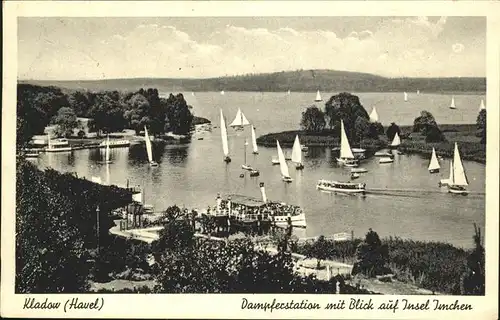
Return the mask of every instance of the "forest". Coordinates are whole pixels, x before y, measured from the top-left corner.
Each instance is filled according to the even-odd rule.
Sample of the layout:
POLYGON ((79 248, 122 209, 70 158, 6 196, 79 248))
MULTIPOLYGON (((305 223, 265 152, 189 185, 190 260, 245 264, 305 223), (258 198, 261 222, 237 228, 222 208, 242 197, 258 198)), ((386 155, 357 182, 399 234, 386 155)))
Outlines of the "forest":
POLYGON ((170 94, 167 99, 160 97, 157 89, 149 88, 131 92, 103 91, 98 92, 77 90, 66 92, 56 87, 44 87, 27 84, 18 84, 17 91, 17 139, 18 145, 24 145, 34 134, 43 134, 44 128, 51 123, 57 125, 56 135, 67 136, 79 125, 76 117, 93 118, 91 130, 101 133, 118 132, 124 129, 134 129, 138 135, 145 125, 152 134, 161 135, 167 132, 183 135, 188 134, 192 127, 193 118, 192 107, 188 105, 181 93, 176 95, 170 94))
POLYGON ((137 90, 142 87, 155 87, 165 91, 192 91, 196 92, 209 91, 248 91, 285 92, 289 89, 293 92, 313 92, 317 90, 335 92, 345 91, 356 92, 410 92, 418 90, 422 92, 486 92, 486 78, 389 78, 365 73, 331 70, 296 70, 270 73, 250 74, 201 79, 188 78, 184 79, 176 78, 154 78, 118 79, 79 81, 28 81, 31 83, 45 86, 50 85, 76 89, 77 88, 85 88, 91 90, 106 88, 110 90, 117 88, 121 90, 137 90))

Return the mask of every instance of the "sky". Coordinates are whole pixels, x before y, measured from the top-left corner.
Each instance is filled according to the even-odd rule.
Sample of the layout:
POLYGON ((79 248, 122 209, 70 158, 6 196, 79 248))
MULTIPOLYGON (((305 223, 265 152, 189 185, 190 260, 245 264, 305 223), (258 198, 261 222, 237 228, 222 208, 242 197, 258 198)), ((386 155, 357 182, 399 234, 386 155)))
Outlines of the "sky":
POLYGON ((84 80, 126 78, 202 78, 303 69, 326 69, 363 72, 390 77, 484 77, 486 73, 486 19, 482 17, 252 17, 223 18, 213 17, 167 18, 23 18, 18 19, 18 78, 22 80, 30 79, 43 80, 84 80))

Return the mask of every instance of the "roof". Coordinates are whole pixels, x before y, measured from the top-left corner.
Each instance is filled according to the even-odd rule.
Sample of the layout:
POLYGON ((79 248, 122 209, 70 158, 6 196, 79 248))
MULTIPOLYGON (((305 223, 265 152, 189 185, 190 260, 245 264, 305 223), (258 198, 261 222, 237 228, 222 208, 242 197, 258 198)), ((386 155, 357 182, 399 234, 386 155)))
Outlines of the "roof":
POLYGON ((240 195, 234 194, 230 194, 227 198, 231 197, 231 202, 233 203, 240 204, 251 207, 260 207, 266 205, 264 204, 266 203, 259 199, 251 197, 240 195))

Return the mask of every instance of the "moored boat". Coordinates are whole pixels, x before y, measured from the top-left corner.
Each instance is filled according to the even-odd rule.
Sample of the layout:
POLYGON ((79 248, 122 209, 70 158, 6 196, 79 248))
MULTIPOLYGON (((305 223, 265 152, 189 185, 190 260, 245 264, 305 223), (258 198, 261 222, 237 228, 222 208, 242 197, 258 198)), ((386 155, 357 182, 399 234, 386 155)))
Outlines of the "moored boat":
POLYGON ((113 148, 126 147, 130 146, 130 141, 125 139, 115 140, 109 140, 109 136, 107 140, 102 141, 99 145, 99 148, 107 148, 105 147, 109 146, 109 148, 113 148))
POLYGON ((364 173, 368 172, 368 170, 364 168, 351 168, 351 173, 364 173))
POLYGON ((280 164, 279 159, 278 159, 275 157, 273 157, 271 161, 273 165, 278 165, 280 164))
POLYGON ((407 102, 408 100, 408 95, 405 91, 404 93, 404 101, 407 102))
POLYGON ((375 152, 374 156, 381 157, 392 157, 393 155, 393 154, 386 151, 377 151, 379 152, 375 152))
POLYGON ((301 151, 306 152, 310 149, 306 146, 301 146, 301 151))
POLYGON ((261 175, 259 174, 261 173, 257 170, 254 169, 250 170, 250 176, 253 177, 261 175))
POLYGON ((365 194, 366 190, 366 184, 364 183, 345 182, 341 181, 319 180, 317 184, 317 189, 326 191, 346 193, 360 193, 365 194))
POLYGON ((440 165, 436 155, 435 148, 433 148, 432 151, 431 159, 428 167, 428 171, 431 173, 438 173, 440 169, 440 165))
POLYGON ((379 162, 380 164, 393 163, 394 161, 395 160, 391 157, 383 157, 379 159, 379 162))
POLYGON ((73 150, 73 148, 69 145, 69 141, 66 139, 59 139, 51 140, 50 134, 48 134, 48 146, 49 147, 45 148, 45 152, 69 152, 73 150))
POLYGON ((358 173, 351 173, 351 179, 356 179, 360 177, 360 174, 358 173))

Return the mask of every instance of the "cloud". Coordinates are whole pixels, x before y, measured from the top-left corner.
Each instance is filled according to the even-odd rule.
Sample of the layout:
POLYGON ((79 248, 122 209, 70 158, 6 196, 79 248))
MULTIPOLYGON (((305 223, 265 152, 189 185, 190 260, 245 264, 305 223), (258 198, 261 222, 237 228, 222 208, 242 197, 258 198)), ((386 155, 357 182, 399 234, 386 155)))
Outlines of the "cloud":
POLYGON ((473 58, 462 53, 465 47, 462 43, 454 43, 450 52, 450 43, 444 44, 438 39, 446 26, 447 18, 413 17, 409 18, 387 19, 371 29, 350 30, 343 38, 331 30, 301 30, 288 27, 273 29, 259 27, 251 28, 228 24, 217 29, 202 38, 193 38, 186 32, 172 25, 152 24, 140 24, 126 32, 118 32, 102 37, 90 37, 85 41, 60 36, 57 32, 37 38, 38 51, 28 50, 35 44, 20 40, 20 76, 29 74, 39 78, 65 79, 70 78, 165 77, 210 77, 237 74, 303 69, 332 69, 365 72, 389 76, 429 76, 450 75, 450 72, 484 73, 484 48, 474 46, 467 54, 474 54, 473 58))

